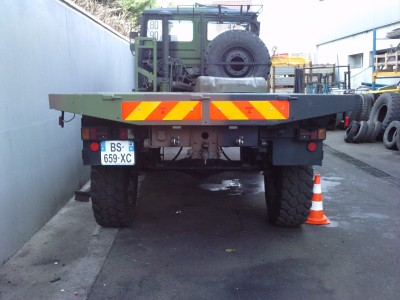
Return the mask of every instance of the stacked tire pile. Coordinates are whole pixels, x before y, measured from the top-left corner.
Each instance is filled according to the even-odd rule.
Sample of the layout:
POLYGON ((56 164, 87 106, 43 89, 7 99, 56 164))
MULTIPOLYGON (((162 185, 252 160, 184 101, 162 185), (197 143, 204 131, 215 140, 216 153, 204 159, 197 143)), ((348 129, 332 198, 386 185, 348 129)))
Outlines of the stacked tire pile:
POLYGON ((352 112, 347 113, 349 120, 349 126, 345 131, 344 138, 345 142, 352 143, 359 143, 380 141, 382 140, 386 148, 394 150, 400 150, 400 93, 383 93, 375 100, 374 94, 362 94, 355 108, 352 112))

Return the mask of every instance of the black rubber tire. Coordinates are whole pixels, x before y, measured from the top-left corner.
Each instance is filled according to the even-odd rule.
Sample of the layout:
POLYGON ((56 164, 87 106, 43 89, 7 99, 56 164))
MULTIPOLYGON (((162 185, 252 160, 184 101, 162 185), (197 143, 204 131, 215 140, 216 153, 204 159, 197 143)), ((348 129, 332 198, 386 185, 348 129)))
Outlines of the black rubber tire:
POLYGON ((95 219, 98 224, 104 227, 112 227, 116 228, 129 226, 133 220, 136 208, 136 204, 138 184, 138 175, 134 173, 128 168, 124 167, 104 166, 92 166, 91 171, 91 195, 92 207, 95 219))
POLYGON ((269 218, 269 222, 275 225, 287 227, 295 227, 305 223, 309 215, 310 209, 312 203, 313 181, 313 168, 310 166, 270 166, 264 173, 265 195, 268 214, 269 218))
POLYGON ((400 135, 398 132, 396 139, 396 145, 398 150, 400 151, 400 135))
POLYGON ((373 106, 370 113, 370 119, 374 121, 378 121, 382 123, 382 130, 383 132, 392 121, 400 121, 400 94, 390 93, 384 93, 378 97, 373 106))
POLYGON ((360 125, 361 124, 357 121, 352 121, 349 125, 347 129, 345 130, 344 135, 344 141, 348 143, 354 142, 353 141, 353 139, 354 137, 357 133, 359 129, 360 125))
POLYGON ((373 120, 370 120, 366 121, 366 122, 368 126, 368 130, 365 136, 365 141, 368 142, 370 141, 370 138, 375 128, 375 122, 371 121, 373 120))
POLYGON ((374 129, 371 134, 368 138, 367 141, 370 142, 375 142, 377 138, 381 131, 382 125, 382 123, 378 121, 375 121, 374 124, 374 129))
POLYGON ((233 77, 237 78, 246 77, 262 77, 266 79, 269 77, 271 62, 269 52, 262 40, 256 35, 248 31, 242 30, 229 30, 220 34, 211 41, 205 50, 204 59, 206 67, 205 72, 206 75, 218 77, 233 77), (230 65, 231 62, 257 63, 253 65, 230 65), (218 65, 221 63, 229 63, 226 65, 218 65))
POLYGON ((361 143, 366 141, 366 135, 368 131, 368 125, 366 121, 360 121, 360 125, 358 130, 354 137, 353 138, 353 142, 356 143, 361 143))
POLYGON ((365 94, 365 95, 369 100, 371 105, 371 109, 373 105, 376 100, 376 98, 375 94, 369 93, 370 94, 365 94))
POLYGON ((349 117, 349 121, 350 123, 353 121, 360 121, 361 115, 363 108, 364 99, 363 95, 357 95, 360 97, 356 97, 356 102, 355 102, 353 110, 349 112, 347 112, 347 116, 349 117))
POLYGON ((396 150, 398 149, 396 143, 397 136, 400 135, 400 122, 398 121, 392 121, 385 130, 383 138, 383 141, 384 145, 387 149, 396 150))
POLYGON ((362 110, 360 116, 360 121, 367 121, 369 118, 370 112, 372 108, 374 100, 372 94, 363 94, 363 99, 362 110))

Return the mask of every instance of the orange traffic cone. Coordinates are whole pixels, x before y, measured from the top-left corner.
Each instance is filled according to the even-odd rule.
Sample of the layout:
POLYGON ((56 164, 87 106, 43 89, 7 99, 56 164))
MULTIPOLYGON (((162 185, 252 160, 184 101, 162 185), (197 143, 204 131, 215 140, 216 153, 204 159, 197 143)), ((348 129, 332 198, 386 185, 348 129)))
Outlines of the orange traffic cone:
POLYGON ((330 222, 328 218, 324 215, 323 208, 322 196, 320 180, 320 174, 315 174, 314 179, 313 193, 312 200, 312 206, 310 210, 310 214, 308 220, 305 222, 308 224, 319 225, 323 225, 330 224, 330 222))

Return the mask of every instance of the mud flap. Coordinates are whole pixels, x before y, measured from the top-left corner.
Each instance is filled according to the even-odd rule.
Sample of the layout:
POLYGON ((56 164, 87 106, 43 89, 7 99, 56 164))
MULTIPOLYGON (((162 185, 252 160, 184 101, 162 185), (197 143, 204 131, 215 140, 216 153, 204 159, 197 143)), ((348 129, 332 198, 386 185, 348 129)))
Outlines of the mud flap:
POLYGON ((302 142, 290 140, 276 140, 272 142, 272 147, 271 160, 273 165, 277 166, 281 165, 283 166, 322 165, 323 153, 323 145, 322 141, 317 141, 315 142, 317 146, 316 150, 312 152, 307 149, 308 142, 302 142))

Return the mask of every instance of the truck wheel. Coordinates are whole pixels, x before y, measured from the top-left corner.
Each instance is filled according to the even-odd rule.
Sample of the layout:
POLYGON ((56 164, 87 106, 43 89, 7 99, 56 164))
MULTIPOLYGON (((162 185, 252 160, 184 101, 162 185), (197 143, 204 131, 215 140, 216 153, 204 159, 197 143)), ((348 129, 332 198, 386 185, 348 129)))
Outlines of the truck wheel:
POLYGON ((313 168, 310 166, 270 166, 264 173, 265 194, 269 220, 272 224, 287 227, 293 227, 301 225, 307 220, 312 202, 313 180, 313 168))
POLYGON ((98 224, 105 227, 125 227, 130 225, 133 220, 136 207, 136 203, 138 183, 138 174, 132 174, 131 169, 124 167, 116 167, 92 166, 91 171, 91 195, 92 207, 95 219, 98 224))
POLYGON ((396 140, 398 135, 400 135, 400 122, 398 121, 392 121, 386 129, 384 133, 383 140, 384 146, 388 149, 395 150, 397 149, 396 140))
POLYGON ((206 75, 220 77, 234 77, 238 78, 247 77, 262 77, 267 79, 269 75, 271 62, 269 52, 266 46, 258 36, 246 30, 229 30, 220 34, 210 42, 205 51, 204 58, 206 67, 205 69, 206 75), (233 63, 243 63, 243 65, 238 65, 233 63), (247 62, 251 65, 246 65, 247 62))
POLYGON ((370 119, 374 121, 378 121, 382 123, 382 130, 384 131, 391 122, 396 120, 400 122, 400 94, 390 93, 381 94, 375 102, 371 110, 370 115, 370 119))

